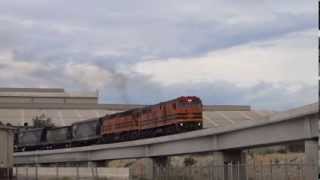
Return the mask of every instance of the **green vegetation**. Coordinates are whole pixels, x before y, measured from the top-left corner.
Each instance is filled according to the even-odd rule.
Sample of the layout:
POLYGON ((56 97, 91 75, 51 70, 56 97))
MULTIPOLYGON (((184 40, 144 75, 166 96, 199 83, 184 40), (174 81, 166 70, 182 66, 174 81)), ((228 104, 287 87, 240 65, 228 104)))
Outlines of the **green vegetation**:
POLYGON ((55 127, 54 123, 50 120, 52 119, 48 117, 47 118, 45 114, 41 114, 40 116, 35 116, 37 117, 33 118, 33 123, 34 127, 40 128, 47 127, 55 127))
POLYGON ((197 163, 197 162, 194 158, 190 157, 188 157, 184 159, 184 163, 185 167, 193 166, 193 165, 197 163))

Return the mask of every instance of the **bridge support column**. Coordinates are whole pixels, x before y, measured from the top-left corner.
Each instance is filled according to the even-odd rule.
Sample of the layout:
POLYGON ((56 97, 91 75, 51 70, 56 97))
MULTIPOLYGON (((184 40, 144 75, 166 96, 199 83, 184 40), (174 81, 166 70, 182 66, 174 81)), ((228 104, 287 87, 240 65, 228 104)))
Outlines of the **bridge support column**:
POLYGON ((241 150, 231 150, 233 151, 214 152, 213 155, 213 165, 217 176, 221 179, 229 180, 234 179, 246 179, 247 174, 246 171, 246 154, 241 150))
POLYGON ((154 180, 158 177, 160 176, 164 176, 169 169, 170 162, 170 158, 168 157, 156 157, 154 158, 148 158, 144 160, 145 165, 144 172, 144 178, 148 180, 154 180))
POLYGON ((154 159, 148 158, 144 160, 144 170, 143 175, 146 180, 152 180, 154 176, 154 164, 153 160, 154 159))
POLYGON ((305 154, 304 163, 306 164, 305 169, 306 175, 306 179, 317 179, 318 177, 318 162, 319 154, 318 145, 318 141, 314 140, 308 140, 306 141, 305 142, 305 154))
POLYGON ((214 175, 212 175, 218 179, 224 179, 226 170, 224 166, 225 164, 225 160, 224 153, 222 152, 213 152, 213 160, 212 164, 213 168, 212 171, 214 175))

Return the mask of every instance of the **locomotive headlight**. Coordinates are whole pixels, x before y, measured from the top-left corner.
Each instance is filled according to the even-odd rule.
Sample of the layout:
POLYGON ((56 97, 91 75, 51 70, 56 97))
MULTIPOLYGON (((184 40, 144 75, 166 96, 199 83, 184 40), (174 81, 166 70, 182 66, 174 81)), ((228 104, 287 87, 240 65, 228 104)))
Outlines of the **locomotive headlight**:
POLYGON ((180 126, 183 126, 183 123, 180 123, 180 126))
POLYGON ((201 126, 201 123, 198 123, 198 126, 201 126))

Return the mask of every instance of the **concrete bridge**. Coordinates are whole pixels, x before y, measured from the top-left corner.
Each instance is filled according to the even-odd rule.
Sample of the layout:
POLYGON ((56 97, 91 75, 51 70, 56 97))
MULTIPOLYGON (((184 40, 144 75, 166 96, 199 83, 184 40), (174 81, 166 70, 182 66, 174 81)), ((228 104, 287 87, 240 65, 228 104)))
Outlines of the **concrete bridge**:
MULTIPOLYGON (((206 152, 212 152, 217 164, 236 161, 245 163, 241 152, 245 149, 254 147, 267 146, 300 141, 305 143, 305 163, 310 164, 318 164, 318 103, 317 103, 275 114, 269 117, 268 121, 256 122, 238 125, 221 129, 206 129, 180 134, 148 139, 126 142, 66 149, 15 153, 15 162, 17 165, 34 164, 42 164, 68 162, 95 162, 103 160, 129 159, 134 158, 150 158, 150 162, 153 166, 160 165, 158 161, 159 157, 206 152)), ((308 173, 311 179, 317 175, 316 171, 308 173)))

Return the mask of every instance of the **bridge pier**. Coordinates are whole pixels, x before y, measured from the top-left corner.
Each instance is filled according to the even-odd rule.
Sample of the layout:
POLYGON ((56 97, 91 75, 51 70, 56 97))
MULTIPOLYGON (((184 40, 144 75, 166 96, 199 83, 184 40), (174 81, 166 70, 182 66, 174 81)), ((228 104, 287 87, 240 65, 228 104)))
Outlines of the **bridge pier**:
POLYGON ((221 179, 229 180, 230 179, 246 179, 247 174, 246 173, 246 168, 245 166, 246 162, 246 158, 245 153, 241 150, 230 150, 232 151, 227 151, 213 152, 213 167, 219 169, 219 171, 217 171, 217 176, 221 179), (225 166, 222 168, 218 168, 222 166, 225 166))
POLYGON ((304 142, 305 146, 305 152, 304 163, 305 165, 306 179, 316 179, 318 176, 318 160, 319 154, 318 145, 318 141, 316 140, 307 140, 304 142))
POLYGON ((164 172, 169 170, 170 161, 170 157, 163 156, 163 157, 146 158, 144 161, 145 164, 144 177, 147 180, 153 180, 160 176, 164 174, 164 172))

